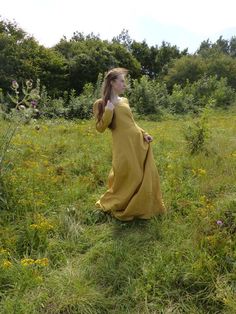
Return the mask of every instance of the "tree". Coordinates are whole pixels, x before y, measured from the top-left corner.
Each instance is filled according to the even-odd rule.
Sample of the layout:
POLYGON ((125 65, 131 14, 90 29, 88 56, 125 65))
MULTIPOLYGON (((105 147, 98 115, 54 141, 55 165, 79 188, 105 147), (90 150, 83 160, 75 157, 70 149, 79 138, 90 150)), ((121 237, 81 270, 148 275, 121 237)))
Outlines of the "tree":
POLYGON ((204 55, 208 53, 211 48, 212 50, 212 44, 210 40, 209 41, 209 37, 208 39, 203 41, 203 43, 202 41, 198 50, 197 48, 196 54, 198 55, 200 54, 204 56, 204 55))
POLYGON ((122 45, 129 51, 131 51, 131 46, 133 41, 129 34, 127 29, 122 29, 121 33, 117 36, 112 38, 112 42, 114 43, 118 43, 122 45))
POLYGON ((236 57, 236 36, 232 36, 230 40, 223 39, 223 38, 221 35, 216 41, 215 43, 210 42, 210 40, 209 39, 205 40, 201 43, 199 48, 196 52, 197 55, 201 55, 205 57, 207 57, 219 54, 219 53, 223 53, 232 57, 236 57))
POLYGON ((32 36, 28 36, 25 32, 14 23, 6 21, 0 21, 0 86, 5 91, 9 91, 11 83, 11 81, 16 80, 21 83, 27 79, 35 80, 39 78, 42 84, 48 88, 50 95, 55 96, 61 93, 63 89, 67 88, 66 72, 67 70, 66 59, 60 54, 53 49, 46 48, 39 44, 32 36))
POLYGON ((177 46, 172 46, 164 41, 160 47, 156 46, 158 45, 149 47, 144 39, 141 43, 134 40, 131 46, 131 51, 135 58, 140 62, 141 66, 141 73, 144 75, 148 75, 149 77, 154 79, 159 77, 160 79, 165 74, 168 65, 172 59, 180 58, 182 56, 187 54, 187 49, 180 52, 177 46))
POLYGON ((235 57, 236 57, 236 36, 232 36, 234 37, 231 37, 229 47, 230 45, 229 50, 230 56, 235 57))
POLYGON ((194 56, 190 55, 188 56, 184 56, 178 59, 173 59, 168 68, 168 71, 164 78, 166 82, 168 89, 171 90, 175 84, 178 84, 184 86, 188 81, 191 83, 198 80, 204 73, 206 69, 206 65, 203 58, 199 56, 194 56))
POLYGON ((141 74, 151 76, 150 70, 151 66, 150 61, 151 61, 150 54, 150 50, 148 45, 144 39, 142 42, 138 42, 134 40, 131 45, 131 52, 133 56, 137 59, 141 66, 141 74))
POLYGON ((103 73, 113 67, 121 66, 129 69, 131 75, 137 77, 140 73, 140 64, 128 50, 121 44, 117 42, 109 42, 106 40, 90 39, 86 39, 78 41, 68 41, 64 39, 62 40, 54 47, 56 51, 60 52, 67 60, 69 77, 68 78, 70 89, 74 89, 78 93, 82 92, 84 84, 91 82, 91 83, 95 83, 99 73, 103 73))

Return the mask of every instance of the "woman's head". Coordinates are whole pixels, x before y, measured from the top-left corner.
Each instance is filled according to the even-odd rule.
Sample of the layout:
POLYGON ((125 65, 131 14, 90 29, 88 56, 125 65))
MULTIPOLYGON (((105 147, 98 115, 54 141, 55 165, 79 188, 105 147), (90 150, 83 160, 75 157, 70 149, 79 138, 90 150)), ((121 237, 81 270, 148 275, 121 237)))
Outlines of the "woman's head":
POLYGON ((114 68, 109 70, 106 74, 104 80, 102 88, 102 97, 104 105, 105 106, 107 102, 107 100, 110 100, 112 95, 117 95, 121 94, 125 91, 126 85, 125 81, 125 77, 128 72, 129 71, 125 68, 119 67, 118 68, 114 68))
MULTIPOLYGON (((111 69, 105 74, 105 75, 102 87, 102 96, 101 100, 98 105, 98 116, 97 114, 98 121, 100 120, 103 114, 108 100, 111 100, 111 96, 114 95, 118 95, 124 92, 124 91, 126 87, 125 81, 125 77, 129 71, 125 68, 119 67, 111 69)), ((114 123, 114 119, 115 113, 114 111, 112 121, 108 127, 111 129, 115 127, 114 123)))

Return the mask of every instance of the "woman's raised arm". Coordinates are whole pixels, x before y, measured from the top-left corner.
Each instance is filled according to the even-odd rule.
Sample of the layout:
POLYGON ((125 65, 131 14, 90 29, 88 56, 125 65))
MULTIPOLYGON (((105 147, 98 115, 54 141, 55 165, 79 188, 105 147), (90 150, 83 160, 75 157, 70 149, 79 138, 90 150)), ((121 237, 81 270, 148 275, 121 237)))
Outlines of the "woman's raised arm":
POLYGON ((98 102, 100 101, 95 101, 95 103, 93 105, 93 114, 94 112, 96 122, 95 123, 96 130, 100 132, 100 133, 104 132, 110 123, 111 123, 113 115, 113 110, 105 106, 105 110, 102 116, 100 121, 99 122, 97 117, 98 113, 98 102))

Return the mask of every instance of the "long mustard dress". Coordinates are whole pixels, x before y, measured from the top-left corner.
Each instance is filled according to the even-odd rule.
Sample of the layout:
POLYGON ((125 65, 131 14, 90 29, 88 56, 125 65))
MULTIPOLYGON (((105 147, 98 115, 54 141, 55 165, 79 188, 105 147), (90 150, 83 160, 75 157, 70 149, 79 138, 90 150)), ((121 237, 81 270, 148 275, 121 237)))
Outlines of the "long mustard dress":
POLYGON ((93 110, 96 120, 95 124, 97 132, 104 132, 112 120, 114 112, 115 129, 111 130, 112 134, 112 166, 109 173, 107 181, 108 187, 107 191, 96 201, 95 206, 103 211, 113 215, 116 218, 123 221, 133 220, 134 218, 145 219, 149 219, 156 215, 168 212, 163 201, 160 186, 160 180, 158 171, 156 167, 151 144, 144 140, 144 135, 149 134, 137 125, 133 117, 127 98, 122 97, 119 103, 115 105, 113 111, 106 106, 101 120, 98 122, 96 115, 98 111, 98 103, 100 99, 96 100, 93 105, 93 110))

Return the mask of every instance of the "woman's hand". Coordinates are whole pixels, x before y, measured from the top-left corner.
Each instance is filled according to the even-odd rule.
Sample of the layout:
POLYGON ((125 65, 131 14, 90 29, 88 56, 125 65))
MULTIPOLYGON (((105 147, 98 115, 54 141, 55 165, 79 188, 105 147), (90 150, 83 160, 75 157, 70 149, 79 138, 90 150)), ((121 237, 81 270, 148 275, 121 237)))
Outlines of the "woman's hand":
POLYGON ((153 140, 152 136, 148 134, 149 135, 145 135, 144 138, 148 143, 152 141, 153 141, 153 140))
POLYGON ((106 106, 111 110, 115 109, 114 108, 114 107, 113 103, 109 100, 108 99, 106 106))

